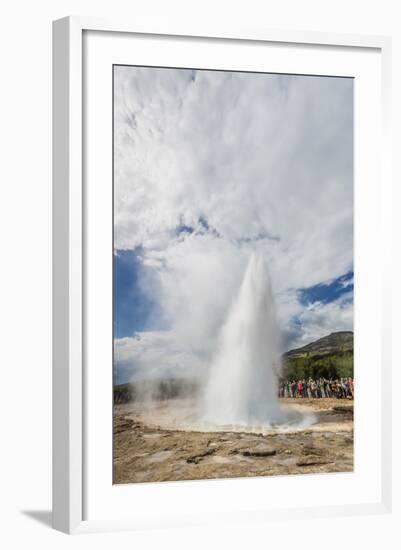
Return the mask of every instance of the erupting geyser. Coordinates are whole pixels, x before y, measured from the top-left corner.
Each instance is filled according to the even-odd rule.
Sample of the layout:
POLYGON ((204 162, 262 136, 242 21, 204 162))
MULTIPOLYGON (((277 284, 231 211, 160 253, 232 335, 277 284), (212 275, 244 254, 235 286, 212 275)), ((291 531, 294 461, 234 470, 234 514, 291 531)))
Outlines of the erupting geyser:
POLYGON ((267 427, 287 423, 288 416, 278 403, 277 390, 277 379, 280 371, 279 336, 268 268, 263 257, 254 253, 250 258, 237 296, 232 304, 221 332, 218 348, 212 362, 203 400, 203 416, 205 421, 214 425, 249 426, 263 426, 267 427))

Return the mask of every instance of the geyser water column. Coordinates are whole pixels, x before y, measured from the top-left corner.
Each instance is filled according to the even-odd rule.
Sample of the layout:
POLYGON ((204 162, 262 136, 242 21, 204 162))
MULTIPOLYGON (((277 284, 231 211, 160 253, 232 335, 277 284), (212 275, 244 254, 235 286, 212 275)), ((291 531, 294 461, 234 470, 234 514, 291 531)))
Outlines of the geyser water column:
POLYGON ((268 268, 263 257, 254 253, 250 257, 239 291, 232 304, 225 323, 221 330, 218 348, 212 361, 203 399, 203 419, 207 422, 216 425, 261 426, 272 426, 286 422, 287 416, 278 403, 277 390, 277 379, 280 368, 280 363, 276 314, 268 268))

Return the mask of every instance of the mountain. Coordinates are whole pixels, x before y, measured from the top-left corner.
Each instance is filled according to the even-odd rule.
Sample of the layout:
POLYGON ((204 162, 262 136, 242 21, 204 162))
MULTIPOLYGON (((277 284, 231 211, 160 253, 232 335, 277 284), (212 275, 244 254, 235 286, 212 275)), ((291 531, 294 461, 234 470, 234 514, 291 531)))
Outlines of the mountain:
POLYGON ((315 355, 324 355, 336 353, 353 351, 353 332, 349 331, 341 331, 332 333, 302 347, 291 350, 283 354, 283 358, 296 357, 303 357, 315 355))
POLYGON ((349 331, 341 331, 332 333, 302 347, 291 350, 283 354, 282 359, 282 375, 284 378, 291 379, 317 378, 321 377, 334 379, 344 377, 353 376, 353 332, 349 331))

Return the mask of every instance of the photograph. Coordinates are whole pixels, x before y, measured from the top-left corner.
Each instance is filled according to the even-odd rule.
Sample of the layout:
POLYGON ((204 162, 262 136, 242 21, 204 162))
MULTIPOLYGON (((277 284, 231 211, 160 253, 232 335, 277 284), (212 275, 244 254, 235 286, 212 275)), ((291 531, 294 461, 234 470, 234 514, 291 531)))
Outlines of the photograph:
POLYGON ((354 359, 354 79, 350 77, 124 65, 113 65, 113 228, 113 343, 112 385, 113 443, 113 484, 349 472, 354 468, 353 405, 355 396, 354 359))

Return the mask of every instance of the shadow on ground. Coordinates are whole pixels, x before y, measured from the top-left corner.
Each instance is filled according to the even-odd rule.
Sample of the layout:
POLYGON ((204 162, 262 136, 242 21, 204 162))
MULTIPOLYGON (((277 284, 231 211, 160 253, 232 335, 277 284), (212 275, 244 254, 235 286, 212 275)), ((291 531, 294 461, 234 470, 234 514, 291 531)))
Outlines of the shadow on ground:
POLYGON ((48 527, 52 527, 52 514, 51 510, 22 510, 21 513, 26 516, 34 520, 39 523, 48 527))

